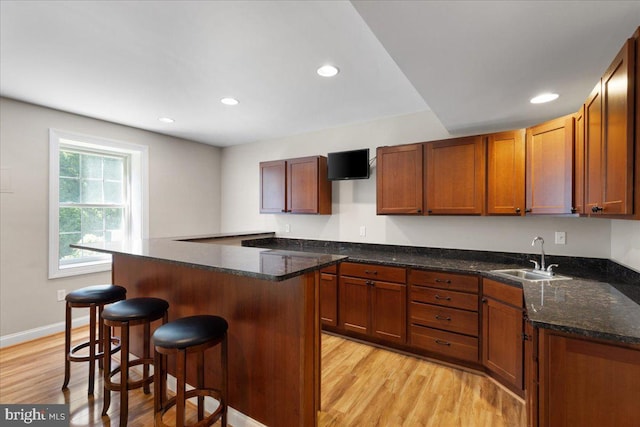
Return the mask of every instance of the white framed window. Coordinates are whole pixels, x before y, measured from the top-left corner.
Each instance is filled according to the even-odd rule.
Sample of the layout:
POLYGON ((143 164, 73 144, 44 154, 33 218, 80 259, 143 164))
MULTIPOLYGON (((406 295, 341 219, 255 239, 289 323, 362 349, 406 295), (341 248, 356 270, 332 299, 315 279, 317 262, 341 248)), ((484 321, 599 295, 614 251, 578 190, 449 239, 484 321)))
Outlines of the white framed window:
POLYGON ((145 146, 72 133, 51 128, 49 132, 50 146, 49 245, 49 278, 53 278, 111 270, 111 255, 69 247, 75 243, 90 243, 140 239, 148 236, 148 148, 145 146))

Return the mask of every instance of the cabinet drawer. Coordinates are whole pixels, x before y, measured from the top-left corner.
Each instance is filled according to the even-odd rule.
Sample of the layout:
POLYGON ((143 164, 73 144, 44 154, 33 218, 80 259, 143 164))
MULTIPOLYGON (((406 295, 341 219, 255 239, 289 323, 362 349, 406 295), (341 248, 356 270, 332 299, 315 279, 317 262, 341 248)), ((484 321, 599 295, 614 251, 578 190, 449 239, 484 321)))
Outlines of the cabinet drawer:
POLYGON ((367 264, 347 262, 342 262, 340 269, 340 274, 346 276, 358 277, 398 283, 406 283, 406 268, 385 266, 374 264, 367 264))
POLYGON ((410 343, 415 347, 438 353, 459 359, 475 362, 479 362, 479 352, 478 339, 449 332, 442 331, 417 325, 411 325, 410 332, 410 343))
POLYGON ((330 266, 322 268, 320 271, 322 272, 320 273, 333 274, 337 274, 337 264, 335 264, 330 266))
POLYGON ((411 302, 410 309, 411 323, 416 323, 421 325, 469 335, 478 336, 478 313, 451 308, 443 307, 415 302, 411 302))
POLYGON ((409 282, 413 284, 452 290, 456 290, 466 292, 477 293, 479 288, 478 283, 478 277, 471 275, 465 275, 432 271, 418 270, 410 270, 409 282))
POLYGON ((474 294, 460 292, 443 289, 434 288, 412 285, 410 288, 410 297, 412 301, 433 304, 443 306, 456 308, 473 311, 478 311, 478 296, 474 294))
POLYGON ((498 282, 488 279, 483 279, 483 295, 512 305, 518 307, 523 307, 523 290, 520 288, 498 282))

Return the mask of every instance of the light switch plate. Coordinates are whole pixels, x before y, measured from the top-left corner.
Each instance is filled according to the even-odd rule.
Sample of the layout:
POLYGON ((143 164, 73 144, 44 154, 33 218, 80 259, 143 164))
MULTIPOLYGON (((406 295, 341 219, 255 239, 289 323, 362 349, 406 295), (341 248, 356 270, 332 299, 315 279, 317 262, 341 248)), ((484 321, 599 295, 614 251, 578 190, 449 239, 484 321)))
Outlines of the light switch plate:
POLYGON ((555 244, 564 245, 566 244, 566 232, 560 231, 556 231, 555 234, 555 244))

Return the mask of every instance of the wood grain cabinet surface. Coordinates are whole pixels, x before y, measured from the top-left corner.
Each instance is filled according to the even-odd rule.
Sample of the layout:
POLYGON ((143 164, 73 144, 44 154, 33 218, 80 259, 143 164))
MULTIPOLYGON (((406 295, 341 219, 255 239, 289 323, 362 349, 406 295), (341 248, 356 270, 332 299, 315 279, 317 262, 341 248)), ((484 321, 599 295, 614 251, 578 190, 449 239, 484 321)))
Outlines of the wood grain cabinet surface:
POLYGON ((534 413, 529 416, 531 427, 599 427, 603 426, 632 427, 640 425, 640 406, 637 401, 640 394, 640 346, 595 340, 540 328, 537 347, 538 365, 539 371, 537 400, 531 400, 534 413))
POLYGON ((585 163, 586 171, 584 184, 586 199, 585 213, 590 215, 629 216, 634 213, 634 131, 635 109, 634 105, 636 40, 630 38, 620 51, 584 104, 585 134, 585 163))
POLYGON ((574 120, 573 114, 540 124, 527 129, 526 140, 526 196, 527 212, 534 214, 572 214, 572 205, 573 191, 572 182, 573 172, 574 120))
POLYGON ((404 268, 347 262, 343 262, 340 267, 339 286, 339 326, 346 331, 369 336, 383 341, 401 344, 406 343, 406 272, 404 268))
POLYGON ((447 140, 429 142, 425 144, 425 170, 426 210, 428 215, 480 215, 484 213, 485 165, 484 137, 480 136, 474 136, 447 140))
POLYGON ((488 279, 483 279, 483 323, 483 332, 482 336, 483 348, 482 354, 483 364, 492 376, 520 396, 524 396, 524 343, 523 339, 524 325, 524 302, 522 289, 488 279))
POLYGON ((381 147, 377 148, 376 197, 377 215, 399 214, 410 215, 422 215, 423 211, 423 144, 412 144, 381 147))
POLYGON ((473 365, 479 363, 479 349, 478 276, 466 275, 424 270, 412 269, 409 272, 409 341, 410 345, 456 363, 462 362, 473 365))
POLYGON ((525 129, 490 134, 487 137, 487 182, 486 197, 487 201, 486 214, 491 215, 512 215, 519 216, 525 214, 525 129))
POLYGON ((307 157, 265 162, 260 162, 260 213, 326 214, 331 214, 332 208, 331 202, 332 187, 331 183, 327 178, 327 158, 322 156, 311 156, 307 157))
POLYGON ((338 324, 338 281, 336 271, 336 267, 332 265, 332 268, 321 270, 320 277, 320 314, 322 325, 337 326, 338 324))

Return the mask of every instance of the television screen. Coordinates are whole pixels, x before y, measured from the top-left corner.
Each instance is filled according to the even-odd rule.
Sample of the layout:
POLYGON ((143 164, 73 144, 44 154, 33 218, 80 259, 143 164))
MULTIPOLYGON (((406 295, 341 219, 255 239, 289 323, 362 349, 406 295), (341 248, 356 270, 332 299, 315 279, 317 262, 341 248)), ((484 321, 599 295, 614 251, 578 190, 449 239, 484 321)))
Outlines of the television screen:
POLYGON ((328 153, 327 157, 328 171, 328 180, 342 180, 365 179, 369 179, 369 149, 363 149, 348 151, 328 153))

